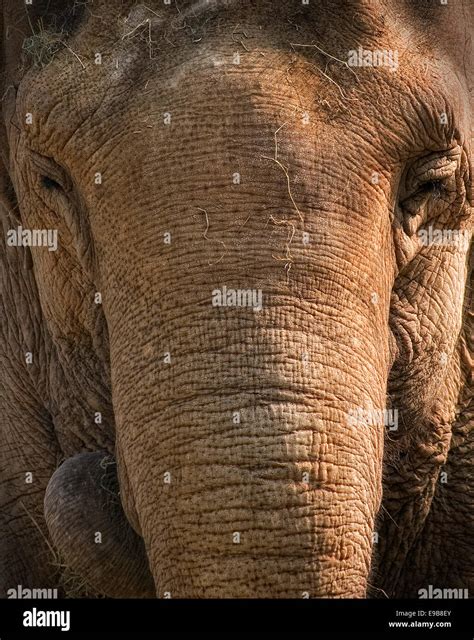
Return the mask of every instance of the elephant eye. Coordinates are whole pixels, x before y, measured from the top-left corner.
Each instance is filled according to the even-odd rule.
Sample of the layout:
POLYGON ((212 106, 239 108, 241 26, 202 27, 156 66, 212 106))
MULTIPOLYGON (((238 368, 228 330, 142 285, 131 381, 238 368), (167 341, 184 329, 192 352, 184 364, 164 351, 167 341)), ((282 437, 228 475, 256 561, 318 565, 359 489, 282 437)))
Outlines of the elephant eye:
POLYGON ((442 195, 445 190, 445 183, 441 180, 430 180, 422 184, 420 188, 420 193, 424 194, 438 198, 442 195))
POLYGON ((458 195, 458 176, 462 153, 461 147, 457 146, 447 151, 433 153, 418 159, 407 168, 402 178, 398 200, 401 220, 405 233, 410 236, 414 235, 423 224, 449 210, 458 195))
POLYGON ((41 175, 41 183, 44 188, 48 190, 60 190, 62 189, 61 185, 57 181, 52 178, 48 177, 50 176, 43 175, 42 177, 41 175))
POLYGON ((38 177, 40 189, 51 193, 58 192, 66 193, 71 190, 72 184, 67 172, 51 158, 37 153, 32 152, 31 155, 32 168, 38 177))

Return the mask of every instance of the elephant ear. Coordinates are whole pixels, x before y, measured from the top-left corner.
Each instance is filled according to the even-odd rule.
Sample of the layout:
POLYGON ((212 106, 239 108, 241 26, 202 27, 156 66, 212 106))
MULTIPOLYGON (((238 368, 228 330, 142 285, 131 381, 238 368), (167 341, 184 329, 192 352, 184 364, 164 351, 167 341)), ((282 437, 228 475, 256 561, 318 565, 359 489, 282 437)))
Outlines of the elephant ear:
POLYGON ((9 173, 9 150, 5 123, 9 121, 16 97, 17 77, 20 70, 24 37, 31 33, 23 2, 4 2, 0 28, 1 73, 0 78, 1 115, 0 124, 0 303, 1 312, 0 333, 0 598, 6 597, 8 589, 20 584, 26 587, 55 586, 54 574, 57 570, 49 545, 44 515, 43 498, 47 483, 57 465, 60 453, 51 418, 44 400, 47 396, 48 367, 51 344, 46 330, 33 271, 29 247, 8 246, 7 232, 19 224, 18 203, 9 173))
POLYGON ((0 307, 1 311, 0 334, 0 598, 6 598, 7 590, 18 584, 28 587, 54 587, 54 559, 50 552, 44 515, 43 498, 48 481, 57 465, 60 453, 51 418, 44 402, 46 395, 48 359, 52 349, 44 325, 38 293, 32 269, 29 248, 7 246, 7 232, 18 224, 17 213, 18 206, 5 163, 0 159, 0 307))
POLYGON ((0 306, 1 313, 0 330, 0 598, 6 597, 8 589, 20 584, 24 587, 56 588, 58 584, 58 568, 61 562, 53 549, 45 519, 44 500, 46 488, 63 455, 58 442, 49 405, 50 373, 55 354, 52 341, 43 314, 29 247, 9 246, 7 232, 20 226, 22 218, 13 180, 9 139, 16 125, 14 116, 19 85, 26 73, 46 65, 57 47, 67 46, 68 39, 79 25, 87 3, 80 3, 75 0, 34 0, 30 6, 23 0, 3 0, 0 4, 0 306))

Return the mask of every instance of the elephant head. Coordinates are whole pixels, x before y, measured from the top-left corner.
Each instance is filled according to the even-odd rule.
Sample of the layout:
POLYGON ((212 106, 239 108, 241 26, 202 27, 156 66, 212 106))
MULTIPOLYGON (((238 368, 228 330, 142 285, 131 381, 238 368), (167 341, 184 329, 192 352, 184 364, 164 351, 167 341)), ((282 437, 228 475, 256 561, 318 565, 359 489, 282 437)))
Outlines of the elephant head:
MULTIPOLYGON (((30 316, 34 345, 50 344, 35 376, 47 379, 42 394, 63 458, 105 449, 116 456, 123 517, 115 516, 142 579, 126 580, 130 595, 150 593, 146 556, 158 597, 363 597, 369 594, 411 595, 428 580, 443 579, 450 588, 473 580, 472 515, 460 523, 443 552, 434 552, 454 505, 471 515, 474 497, 466 485, 466 467, 474 465, 471 318, 472 228, 472 52, 467 41, 473 10, 427 2, 343 0, 275 3, 180 1, 178 5, 99 0, 54 12, 55 3, 39 2, 27 10, 7 1, 4 12, 3 139, 7 207, 17 238, 27 230, 55 231, 48 246, 6 247, 6 255, 25 251, 39 302, 30 316), (461 544, 465 562, 442 574, 443 557, 461 544)), ((93 564, 100 563, 90 536, 77 559, 82 503, 104 516, 90 481, 68 484, 81 465, 69 461, 54 474, 45 498, 50 534, 74 567, 87 575, 87 547, 93 564), (76 500, 61 501, 63 487, 74 487, 76 500)), ((117 554, 123 553, 124 542, 109 542, 117 554)), ((116 563, 125 574, 132 565, 116 563)))

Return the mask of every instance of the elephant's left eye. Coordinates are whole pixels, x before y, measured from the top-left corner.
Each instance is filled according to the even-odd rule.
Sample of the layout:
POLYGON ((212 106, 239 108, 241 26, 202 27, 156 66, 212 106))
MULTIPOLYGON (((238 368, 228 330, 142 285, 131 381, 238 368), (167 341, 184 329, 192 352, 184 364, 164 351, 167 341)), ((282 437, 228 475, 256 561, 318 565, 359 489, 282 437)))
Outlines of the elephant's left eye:
POLYGON ((58 182, 52 178, 46 175, 42 175, 41 178, 41 183, 43 187, 49 190, 54 190, 54 189, 58 190, 62 188, 59 182, 58 182))
POLYGON ((418 159, 407 168, 402 180, 399 197, 399 205, 404 231, 410 236, 414 235, 423 224, 449 210, 458 197, 460 188, 459 176, 463 150, 458 145, 455 148, 441 152, 433 153, 418 159))

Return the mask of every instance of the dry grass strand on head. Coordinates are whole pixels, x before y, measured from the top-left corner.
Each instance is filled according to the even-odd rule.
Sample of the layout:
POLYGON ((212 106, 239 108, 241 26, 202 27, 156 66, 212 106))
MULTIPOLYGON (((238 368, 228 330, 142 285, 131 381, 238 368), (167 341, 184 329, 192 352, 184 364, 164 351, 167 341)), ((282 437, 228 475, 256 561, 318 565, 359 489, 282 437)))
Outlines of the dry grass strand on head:
POLYGON ((64 46, 62 40, 62 34, 58 33, 53 33, 46 31, 41 31, 26 38, 23 43, 23 50, 26 54, 33 62, 35 66, 43 67, 47 65, 58 51, 64 46))

